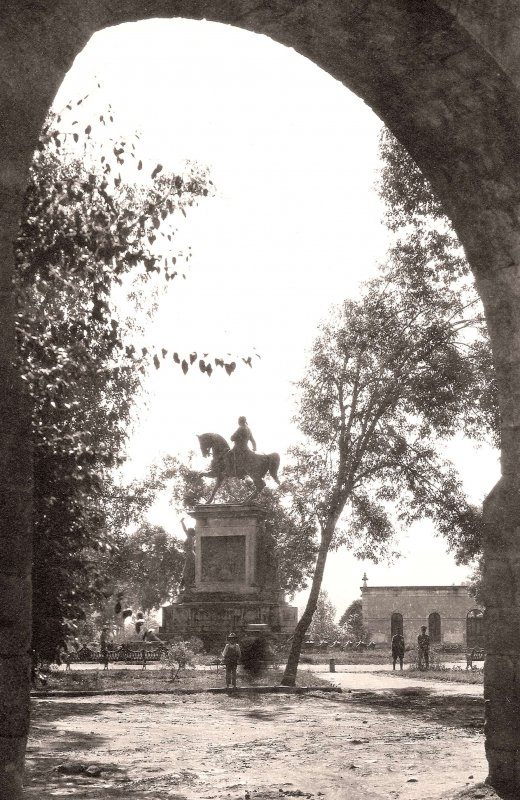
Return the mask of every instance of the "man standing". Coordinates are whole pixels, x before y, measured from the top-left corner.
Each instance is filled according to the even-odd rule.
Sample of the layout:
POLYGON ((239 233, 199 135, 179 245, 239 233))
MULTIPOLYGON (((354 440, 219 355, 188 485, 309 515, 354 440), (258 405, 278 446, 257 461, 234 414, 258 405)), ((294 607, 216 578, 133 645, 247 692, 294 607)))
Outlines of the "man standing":
POLYGON ((426 626, 421 626, 421 633, 418 637, 418 663, 419 669, 423 669, 423 661, 424 663, 424 667, 427 671, 429 667, 429 657, 430 639, 426 631, 426 626))
POLYGON ((223 651, 222 656, 226 669, 226 689, 231 687, 236 688, 236 678, 237 666, 241 656, 241 650, 236 638, 236 634, 230 633, 227 638, 227 642, 223 651))
POLYGON ((400 665, 400 670, 403 670, 403 662, 405 650, 405 643, 402 634, 398 632, 392 637, 391 646, 393 666, 394 671, 396 667, 396 660, 399 659, 400 665))

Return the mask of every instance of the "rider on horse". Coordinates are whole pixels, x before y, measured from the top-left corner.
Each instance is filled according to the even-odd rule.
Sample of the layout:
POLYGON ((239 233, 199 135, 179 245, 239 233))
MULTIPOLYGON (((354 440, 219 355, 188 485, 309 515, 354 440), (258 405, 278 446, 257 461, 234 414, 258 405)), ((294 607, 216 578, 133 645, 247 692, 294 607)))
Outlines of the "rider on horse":
POLYGON ((250 450, 248 444, 251 443, 253 451, 256 451, 256 443, 249 427, 245 416, 240 416, 238 419, 239 428, 232 434, 231 439, 234 445, 230 453, 230 461, 231 471, 235 477, 242 478, 248 473, 249 459, 250 450))

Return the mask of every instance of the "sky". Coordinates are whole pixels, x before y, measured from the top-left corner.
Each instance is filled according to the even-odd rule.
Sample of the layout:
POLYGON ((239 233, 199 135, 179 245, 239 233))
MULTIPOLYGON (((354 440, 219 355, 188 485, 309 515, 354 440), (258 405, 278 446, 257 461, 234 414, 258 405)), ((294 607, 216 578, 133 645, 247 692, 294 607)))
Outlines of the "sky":
MULTIPOLYGON (((158 348, 247 356, 256 352, 253 369, 241 364, 231 378, 218 369, 210 379, 193 369, 186 376, 170 361, 148 377, 146 402, 140 400, 129 444, 128 476, 142 476, 150 463, 171 452, 186 457, 197 445, 196 434, 214 430, 229 438, 240 414, 247 415, 260 451, 282 453, 294 439, 294 382, 304 374, 306 353, 330 305, 355 295, 384 259, 389 237, 382 223, 383 210, 375 189, 379 166, 377 146, 382 123, 361 100, 304 57, 268 38, 216 23, 161 19, 119 26, 97 33, 76 60, 56 97, 54 108, 89 94, 76 113, 86 122, 111 105, 118 128, 125 137, 139 131, 139 154, 150 168, 158 162, 171 169, 182 170, 185 160, 207 166, 216 191, 179 222, 178 247, 193 251, 185 280, 177 279, 161 290, 159 308, 146 333, 147 342, 158 348)), ((467 580, 469 569, 457 567, 427 520, 402 533, 399 543, 402 557, 391 565, 359 562, 343 549, 330 556, 323 583, 339 613, 358 595, 364 571, 370 585, 451 584, 467 580)), ((461 438, 449 448, 473 501, 480 502, 498 479, 498 455, 488 448, 477 448, 461 438)), ((179 534, 177 519, 163 497, 150 512, 151 521, 179 534)), ((294 600, 300 607, 306 598, 302 593, 294 600)), ((104 136, 98 125, 91 136, 104 136)))

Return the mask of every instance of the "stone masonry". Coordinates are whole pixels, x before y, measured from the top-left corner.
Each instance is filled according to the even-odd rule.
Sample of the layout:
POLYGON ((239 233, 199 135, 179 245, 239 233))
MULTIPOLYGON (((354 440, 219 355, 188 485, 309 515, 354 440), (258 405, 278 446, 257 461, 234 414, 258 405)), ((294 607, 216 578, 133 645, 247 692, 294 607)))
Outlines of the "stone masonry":
POLYGON ((185 638, 196 637, 202 639, 207 648, 222 649, 227 635, 233 630, 240 636, 252 630, 262 631, 272 637, 286 637, 293 632, 297 622, 297 608, 287 605, 280 587, 273 544, 268 537, 264 524, 266 512, 260 505, 211 504, 198 506, 189 514, 196 519, 195 583, 189 589, 180 593, 175 603, 162 609, 163 617, 160 635, 167 639, 175 637, 185 638))
POLYGON ((467 626, 468 612, 479 610, 474 598, 470 596, 468 587, 463 585, 446 586, 362 586, 362 605, 363 623, 369 629, 371 641, 390 644, 392 632, 392 615, 398 615, 402 618, 403 630, 406 645, 415 645, 421 626, 426 626, 434 643, 467 645, 467 626), (435 641, 435 630, 438 630, 439 638, 435 641))

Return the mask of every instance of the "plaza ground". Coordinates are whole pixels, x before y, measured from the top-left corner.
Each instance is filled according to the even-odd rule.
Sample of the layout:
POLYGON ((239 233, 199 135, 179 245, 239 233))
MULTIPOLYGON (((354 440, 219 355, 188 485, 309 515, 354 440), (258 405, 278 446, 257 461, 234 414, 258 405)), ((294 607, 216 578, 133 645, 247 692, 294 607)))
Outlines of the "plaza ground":
POLYGON ((287 797, 323 798, 327 800, 428 800, 453 795, 457 790, 474 787, 474 798, 494 796, 480 785, 488 771, 484 755, 482 686, 418 680, 360 665, 342 667, 335 675, 322 671, 322 678, 342 687, 342 693, 326 693, 317 689, 305 695, 192 694, 59 698, 34 698, 25 795, 34 800, 69 797, 79 800, 138 798, 149 800, 210 800, 268 800, 287 797))

